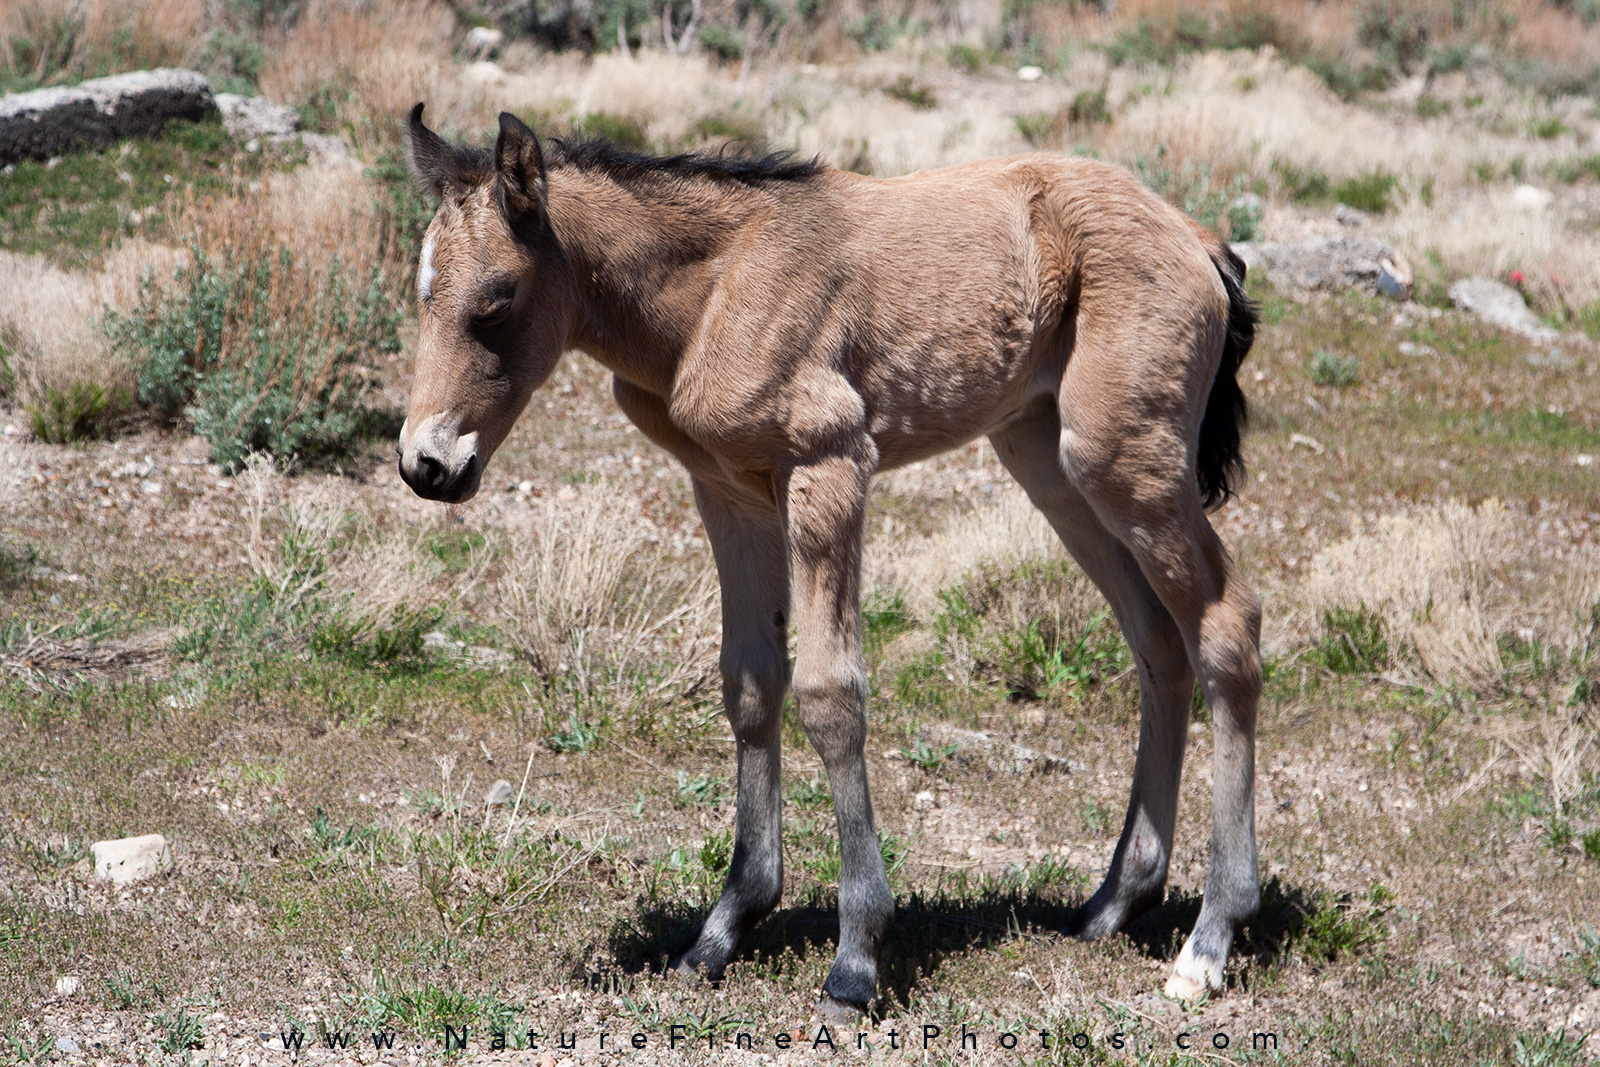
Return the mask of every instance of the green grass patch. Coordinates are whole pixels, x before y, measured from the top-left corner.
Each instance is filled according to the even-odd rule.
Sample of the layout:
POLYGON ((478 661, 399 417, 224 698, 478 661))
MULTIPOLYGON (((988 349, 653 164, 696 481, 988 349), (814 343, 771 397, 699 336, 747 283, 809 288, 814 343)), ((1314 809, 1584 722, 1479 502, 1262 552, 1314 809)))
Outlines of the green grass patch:
POLYGON ((183 195, 224 192, 261 175, 272 163, 262 155, 238 151, 223 130, 218 117, 195 122, 173 121, 159 138, 127 141, 103 150, 66 154, 51 162, 17 161, 0 185, 0 245, 15 253, 43 255, 66 267, 88 266, 129 235, 160 239, 168 236, 166 210, 183 195))
POLYGON ((1342 388, 1357 384, 1360 379, 1360 360, 1354 356, 1346 356, 1324 349, 1314 349, 1308 364, 1308 373, 1313 383, 1322 386, 1342 388))
POLYGON ((1399 181, 1395 175, 1381 169, 1375 169, 1367 174, 1341 181, 1333 186, 1332 195, 1335 200, 1350 207, 1376 214, 1385 213, 1391 206, 1391 199, 1399 181))

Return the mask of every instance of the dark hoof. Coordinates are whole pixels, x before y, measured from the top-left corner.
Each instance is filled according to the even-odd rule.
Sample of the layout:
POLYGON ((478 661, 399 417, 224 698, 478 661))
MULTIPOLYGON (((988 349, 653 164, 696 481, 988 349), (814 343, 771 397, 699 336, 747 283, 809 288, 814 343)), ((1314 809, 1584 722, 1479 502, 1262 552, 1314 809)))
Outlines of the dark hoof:
POLYGON ((723 968, 714 969, 696 957, 692 951, 670 965, 667 974, 691 986, 709 985, 714 987, 720 984, 723 976, 723 968))
POLYGON ((818 1001, 818 1013, 824 1022, 832 1027, 848 1028, 857 1025, 867 1012, 867 1007, 842 1002, 824 992, 818 1001))

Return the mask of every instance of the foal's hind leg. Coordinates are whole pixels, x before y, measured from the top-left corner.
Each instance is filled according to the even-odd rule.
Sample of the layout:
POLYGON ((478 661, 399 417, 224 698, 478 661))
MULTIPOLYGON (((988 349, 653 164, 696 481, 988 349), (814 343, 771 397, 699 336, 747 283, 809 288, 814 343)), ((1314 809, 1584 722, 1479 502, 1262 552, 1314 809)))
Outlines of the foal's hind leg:
POLYGON ((1209 871, 1201 913, 1167 984, 1167 993, 1190 998, 1207 989, 1220 990, 1233 934, 1256 913, 1259 902, 1254 827, 1254 742, 1261 678, 1259 654, 1260 602, 1234 565, 1204 514, 1188 457, 1197 400, 1202 407, 1216 361, 1205 354, 1220 349, 1220 337, 1196 336, 1174 315, 1164 341, 1157 321, 1139 322, 1143 337, 1109 337, 1081 329, 1060 393, 1062 467, 1108 529, 1131 553, 1177 626, 1214 718, 1213 828, 1209 871))
POLYGON ((1053 402, 1029 419, 990 436, 999 458, 1047 518, 1082 569, 1108 598, 1131 649, 1141 686, 1141 728, 1131 790, 1124 825, 1105 880, 1074 920, 1074 932, 1086 939, 1115 933, 1126 921, 1162 902, 1171 850, 1194 679, 1180 631, 1130 554, 1106 529, 1062 469, 1059 450, 1060 420, 1053 402))
POLYGON ((754 512, 733 506, 697 479, 694 493, 717 563, 722 602, 722 670, 725 710, 737 743, 738 776, 735 838, 731 864, 724 891, 693 946, 676 965, 681 972, 703 972, 713 981, 720 979, 727 962, 745 933, 778 904, 782 887, 780 761, 780 721, 782 702, 788 685, 787 618, 789 607, 788 559, 777 512, 754 512))

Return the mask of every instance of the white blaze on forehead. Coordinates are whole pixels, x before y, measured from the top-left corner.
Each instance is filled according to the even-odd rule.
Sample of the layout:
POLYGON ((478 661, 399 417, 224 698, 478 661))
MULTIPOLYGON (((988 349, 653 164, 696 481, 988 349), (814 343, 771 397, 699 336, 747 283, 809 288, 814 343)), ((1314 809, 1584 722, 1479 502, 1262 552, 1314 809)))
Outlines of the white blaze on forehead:
POLYGON ((430 300, 435 273, 433 262, 434 240, 430 234, 426 239, 422 249, 418 273, 419 297, 424 301, 430 300))

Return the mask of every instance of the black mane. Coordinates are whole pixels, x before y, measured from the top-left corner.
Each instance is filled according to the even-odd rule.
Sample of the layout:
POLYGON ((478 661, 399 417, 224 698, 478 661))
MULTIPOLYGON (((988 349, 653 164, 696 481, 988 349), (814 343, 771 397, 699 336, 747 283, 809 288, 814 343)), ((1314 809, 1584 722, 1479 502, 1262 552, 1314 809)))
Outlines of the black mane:
POLYGON ((582 140, 555 138, 550 140, 560 161, 578 168, 620 178, 640 177, 655 175, 672 178, 701 178, 755 185, 777 182, 800 182, 820 174, 825 168, 820 159, 798 160, 786 151, 752 155, 726 147, 719 153, 684 153, 662 156, 631 150, 601 137, 582 140))

